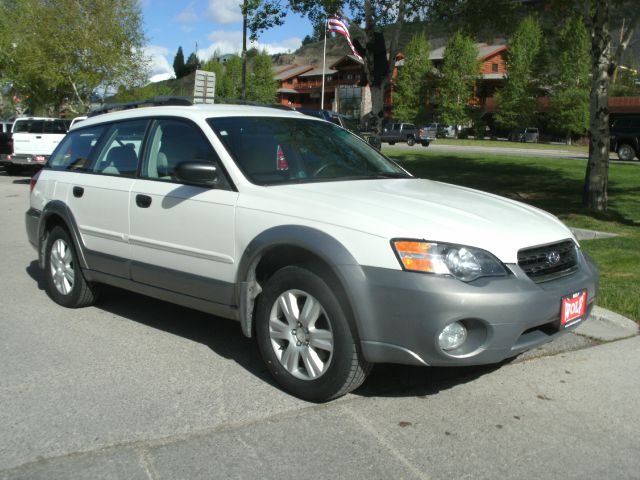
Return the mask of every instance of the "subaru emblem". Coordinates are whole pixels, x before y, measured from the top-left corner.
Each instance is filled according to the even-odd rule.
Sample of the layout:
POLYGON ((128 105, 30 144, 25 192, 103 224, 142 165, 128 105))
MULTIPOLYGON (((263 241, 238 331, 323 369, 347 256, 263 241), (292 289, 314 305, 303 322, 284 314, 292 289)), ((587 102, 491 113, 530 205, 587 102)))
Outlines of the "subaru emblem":
POLYGON ((560 256, 559 252, 555 251, 552 251, 547 254, 547 260, 549 264, 553 265, 557 264, 560 260, 560 256))

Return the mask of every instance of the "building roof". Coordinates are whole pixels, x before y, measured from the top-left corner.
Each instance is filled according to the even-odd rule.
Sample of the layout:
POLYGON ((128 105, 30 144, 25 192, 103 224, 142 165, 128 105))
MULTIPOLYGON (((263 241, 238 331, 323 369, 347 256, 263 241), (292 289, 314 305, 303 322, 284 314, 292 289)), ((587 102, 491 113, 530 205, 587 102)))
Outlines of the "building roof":
POLYGON ((297 90, 290 88, 278 88, 277 91, 277 93, 298 93, 297 90))
MULTIPOLYGON (((475 46, 478 51, 478 58, 483 60, 489 57, 507 49, 507 46, 503 44, 495 44, 491 45, 483 42, 479 43, 476 43, 475 46)), ((429 56, 430 60, 441 60, 443 59, 446 46, 442 46, 431 51, 429 56)), ((400 63, 396 62, 396 65, 401 65, 400 63)))
MULTIPOLYGON (((321 67, 315 67, 314 69, 304 73, 299 76, 302 77, 321 76, 323 72, 321 67)), ((337 73, 337 70, 336 70, 329 68, 325 68, 324 72, 326 76, 327 75, 331 75, 337 73)))
POLYGON ((295 66, 292 68, 286 69, 281 71, 274 76, 276 80, 286 80, 290 78, 301 74, 307 71, 314 69, 313 65, 304 65, 302 66, 295 66))
POLYGON ((482 75, 481 73, 481 78, 485 80, 502 80, 507 78, 507 75, 503 73, 483 73, 482 75))
POLYGON ((338 60, 331 65, 330 68, 336 68, 337 65, 346 61, 351 61, 361 65, 365 64, 363 60, 351 54, 348 54, 338 60))

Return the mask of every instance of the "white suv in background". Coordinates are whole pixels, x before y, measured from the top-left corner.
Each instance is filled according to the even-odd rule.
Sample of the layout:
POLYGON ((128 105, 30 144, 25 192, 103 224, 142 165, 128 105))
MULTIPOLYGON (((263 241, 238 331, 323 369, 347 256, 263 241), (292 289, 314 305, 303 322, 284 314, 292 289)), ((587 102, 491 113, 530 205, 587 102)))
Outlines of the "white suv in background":
POLYGON ((22 168, 28 168, 32 170, 40 168, 47 160, 60 141, 65 137, 69 127, 69 121, 62 119, 35 117, 15 119, 12 129, 13 153, 7 160, 6 169, 10 175, 22 168))
POLYGON ((73 308, 94 304, 101 284, 109 284, 238 321, 245 336, 255 336, 267 367, 281 387, 306 400, 324 401, 344 394, 361 385, 374 362, 445 366, 495 363, 556 338, 586 319, 596 299, 598 273, 568 228, 552 215, 522 203, 470 189, 417 178, 348 131, 330 123, 294 112, 270 108, 223 105, 166 105, 91 116, 69 132, 32 183, 31 206, 26 215, 27 232, 45 272, 47 293, 56 303, 73 308))

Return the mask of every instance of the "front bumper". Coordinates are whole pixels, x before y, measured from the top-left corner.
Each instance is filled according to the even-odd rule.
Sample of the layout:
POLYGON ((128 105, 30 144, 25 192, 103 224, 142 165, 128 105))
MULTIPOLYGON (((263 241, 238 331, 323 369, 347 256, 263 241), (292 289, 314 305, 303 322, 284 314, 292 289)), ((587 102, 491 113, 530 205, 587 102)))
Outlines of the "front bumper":
POLYGON ((587 290, 587 307, 583 322, 595 304, 598 282, 596 265, 580 251, 578 258, 579 269, 571 275, 536 285, 517 265, 508 265, 513 274, 507 277, 493 278, 482 278, 470 283, 465 283, 453 278, 371 267, 342 266, 340 270, 347 282, 364 356, 369 362, 443 366, 491 364, 499 362, 547 342, 575 328, 576 324, 566 328, 560 326, 561 304, 562 298, 582 290, 587 290), (463 321, 469 329, 469 338, 459 350, 447 353, 438 347, 438 335, 445 326, 453 321, 463 321))

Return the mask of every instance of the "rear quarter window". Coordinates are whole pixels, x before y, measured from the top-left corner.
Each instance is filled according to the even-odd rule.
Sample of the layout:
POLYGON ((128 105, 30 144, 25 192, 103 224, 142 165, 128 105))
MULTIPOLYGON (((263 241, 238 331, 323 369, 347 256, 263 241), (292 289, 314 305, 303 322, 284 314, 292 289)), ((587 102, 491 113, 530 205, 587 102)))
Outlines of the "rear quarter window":
POLYGON ((95 127, 77 130, 67 135, 60 144, 51 157, 47 167, 56 170, 86 171, 90 168, 91 161, 95 153, 95 148, 106 129, 105 125, 95 127))

